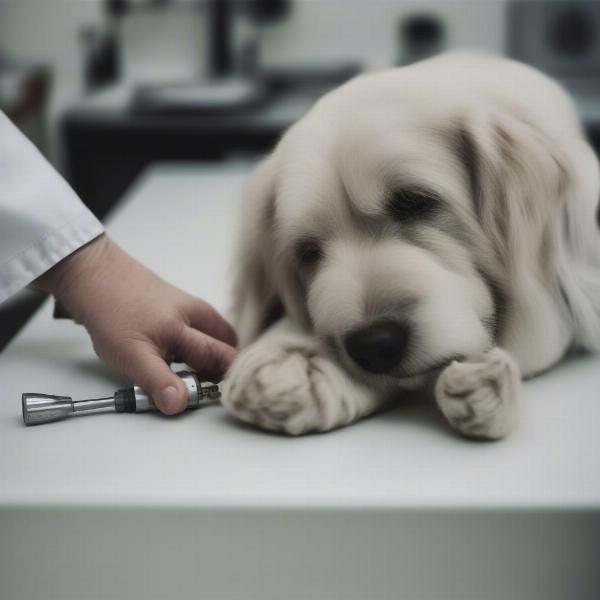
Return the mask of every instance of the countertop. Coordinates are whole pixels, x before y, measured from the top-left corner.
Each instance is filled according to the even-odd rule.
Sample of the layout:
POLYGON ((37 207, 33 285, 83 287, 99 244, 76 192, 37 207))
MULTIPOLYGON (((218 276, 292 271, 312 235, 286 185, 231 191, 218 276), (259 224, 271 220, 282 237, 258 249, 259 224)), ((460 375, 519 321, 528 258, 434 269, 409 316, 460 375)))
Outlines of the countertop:
MULTIPOLYGON (((263 432, 233 420, 221 406, 211 406, 173 418, 152 414, 108 414, 73 417, 61 422, 26 428, 21 421, 21 393, 36 391, 79 398, 101 396, 129 383, 97 359, 84 329, 70 321, 52 320, 52 304, 48 301, 1 355, 0 370, 0 598, 17 598, 22 585, 28 599, 45 589, 54 597, 114 597, 117 589, 128 589, 124 597, 161 597, 169 588, 153 582, 150 566, 164 538, 176 545, 156 560, 174 560, 182 597, 192 597, 200 576, 207 598, 277 598, 290 589, 288 598, 470 597, 467 590, 488 590, 472 598, 560 598, 565 591, 576 589, 578 598, 592 597, 600 588, 599 574, 581 577, 592 552, 600 549, 600 357, 576 356, 544 375, 525 383, 517 430, 506 440, 494 443, 470 442, 452 433, 433 405, 413 399, 347 428, 328 433, 294 438, 263 432), (64 580, 48 567, 40 580, 20 560, 37 553, 47 558, 63 545, 77 543, 81 572, 64 580), (86 588, 92 561, 109 562, 114 572, 128 573, 119 556, 124 551, 136 554, 129 567, 150 577, 143 588, 108 577, 86 588), (333 562, 311 583, 294 567, 330 553, 333 544, 340 547, 333 562), (374 565, 389 565, 368 587, 364 577, 370 567, 355 549, 365 539, 374 565), (450 565, 462 565, 468 555, 489 565, 468 581, 450 565), (513 580, 504 571, 531 559, 544 574, 528 580, 529 567, 513 580), (153 541, 143 538, 148 522, 161 522, 171 523, 153 541), (436 577, 413 554, 415 544, 445 575, 436 577), (254 541, 260 546, 261 566, 243 561, 254 541), (210 539, 218 548, 193 549, 194 561, 180 552, 210 539), (116 515, 129 515, 108 538, 103 537, 116 515), (78 523, 89 540, 100 539, 99 545, 84 543, 69 523, 78 523), (55 539, 48 549, 48 534, 69 529, 65 542, 55 539), (261 518, 271 521, 250 535, 245 523, 259 523, 261 518), (235 555, 238 579, 228 577, 229 559, 235 555), (172 527, 174 515, 193 514, 194 518, 172 527), (527 596, 507 595, 517 583, 527 596), (207 574, 195 560, 204 552, 207 574), (369 541, 364 536, 376 530, 379 536, 369 541), (561 558, 567 551, 572 559, 567 565, 561 558), (395 595, 401 585, 407 595, 395 595)), ((226 314, 241 191, 251 164, 242 162, 218 166, 158 166, 148 170, 121 202, 108 226, 108 233, 125 249, 169 281, 202 297, 226 314)))

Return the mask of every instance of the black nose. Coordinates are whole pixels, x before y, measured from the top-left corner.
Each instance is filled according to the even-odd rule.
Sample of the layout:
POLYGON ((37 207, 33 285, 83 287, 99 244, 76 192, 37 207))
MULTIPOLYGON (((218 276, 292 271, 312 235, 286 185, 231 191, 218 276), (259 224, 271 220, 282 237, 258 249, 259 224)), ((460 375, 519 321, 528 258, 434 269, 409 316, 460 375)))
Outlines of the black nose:
POLYGON ((407 344, 408 334, 408 327, 404 324, 392 321, 384 321, 375 323, 346 335, 344 339, 344 345, 350 357, 362 368, 373 373, 385 373, 397 366, 403 355, 407 344))

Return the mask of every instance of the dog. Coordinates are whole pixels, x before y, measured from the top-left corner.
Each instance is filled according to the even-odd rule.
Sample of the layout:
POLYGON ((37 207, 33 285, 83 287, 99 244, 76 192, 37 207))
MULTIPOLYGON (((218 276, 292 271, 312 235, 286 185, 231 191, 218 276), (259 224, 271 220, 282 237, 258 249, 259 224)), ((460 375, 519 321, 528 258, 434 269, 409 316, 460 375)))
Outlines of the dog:
POLYGON ((529 66, 505 58, 468 53, 448 53, 409 66, 360 75, 322 97, 309 112, 287 131, 271 154, 258 165, 249 182, 244 206, 234 294, 235 322, 242 350, 225 378, 224 406, 236 417, 265 429, 296 435, 329 430, 350 424, 416 388, 432 395, 451 426, 465 436, 493 439, 505 437, 514 425, 521 381, 555 366, 572 348, 600 351, 600 241, 596 216, 600 193, 599 164, 584 135, 571 99, 557 83, 529 66))

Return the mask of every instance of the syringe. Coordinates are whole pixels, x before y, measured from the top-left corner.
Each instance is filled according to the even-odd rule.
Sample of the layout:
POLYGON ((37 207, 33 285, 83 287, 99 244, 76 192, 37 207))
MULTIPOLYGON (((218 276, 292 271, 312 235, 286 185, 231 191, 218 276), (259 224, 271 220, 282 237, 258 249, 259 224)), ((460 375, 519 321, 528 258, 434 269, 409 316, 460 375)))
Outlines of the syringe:
MULTIPOLYGON (((119 389, 112 396, 74 401, 71 397, 50 395, 38 393, 22 393, 22 404, 23 420, 26 425, 33 425, 57 421, 84 412, 109 410, 117 412, 143 412, 157 410, 149 395, 137 385, 131 388, 119 389)), ((187 390, 187 403, 186 410, 214 403, 220 399, 220 390, 218 384, 200 381, 196 373, 188 371, 181 371, 176 373, 183 381, 187 390)))

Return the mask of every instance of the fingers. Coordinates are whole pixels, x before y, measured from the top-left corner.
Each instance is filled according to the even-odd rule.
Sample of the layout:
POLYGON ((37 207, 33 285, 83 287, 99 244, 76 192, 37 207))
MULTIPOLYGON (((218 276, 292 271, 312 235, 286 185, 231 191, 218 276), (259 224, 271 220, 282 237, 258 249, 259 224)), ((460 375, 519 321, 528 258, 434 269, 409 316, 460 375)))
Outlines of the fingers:
POLYGON ((220 381, 229 367, 236 355, 236 350, 231 346, 188 326, 180 336, 178 345, 172 349, 179 356, 203 378, 213 381, 220 381))
POLYGON ((177 414, 185 410, 187 403, 187 393, 184 383, 170 368, 165 361, 159 354, 157 348, 149 343, 140 343, 139 348, 127 356, 126 374, 149 395, 158 409, 163 413, 169 415, 177 414))
MULTIPOLYGON (((158 409, 164 414, 171 415, 184 411, 187 404, 187 391, 183 382, 171 369, 161 354, 159 348, 149 341, 140 341, 127 352, 127 357, 121 367, 125 374, 149 395, 158 409)), ((221 380, 236 355, 236 350, 230 346, 190 327, 185 327, 169 349, 178 355, 204 379, 215 381, 221 380)))
POLYGON ((210 305, 195 298, 193 303, 188 309, 187 317, 188 317, 190 324, 193 328, 205 333, 209 336, 233 346, 237 343, 237 336, 232 326, 210 305))

